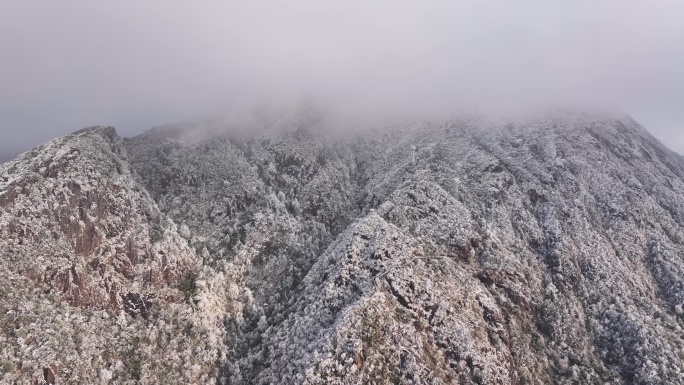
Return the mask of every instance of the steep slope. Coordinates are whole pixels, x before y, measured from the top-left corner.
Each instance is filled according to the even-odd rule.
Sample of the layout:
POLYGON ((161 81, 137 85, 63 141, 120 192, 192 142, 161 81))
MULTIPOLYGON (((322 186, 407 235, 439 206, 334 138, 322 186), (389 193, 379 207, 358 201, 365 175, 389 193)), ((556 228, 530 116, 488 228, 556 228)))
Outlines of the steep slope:
POLYGON ((191 245, 207 264, 233 278, 238 286, 247 289, 251 298, 261 306, 258 311, 277 312, 282 305, 281 297, 296 288, 323 250, 358 215, 356 204, 358 193, 356 164, 352 150, 331 141, 306 122, 291 122, 287 130, 259 132, 248 136, 204 127, 182 131, 168 127, 154 130, 126 142, 138 175, 162 210, 168 213, 187 236, 191 245))
MULTIPOLYGON (((354 383, 383 382, 540 383, 670 383, 682 380, 681 257, 682 163, 631 119, 581 114, 561 114, 514 122, 475 120, 409 125, 326 144, 314 129, 265 134, 215 148, 221 135, 191 136, 194 142, 152 140, 148 135, 133 140, 128 146, 156 143, 156 155, 138 162, 141 177, 170 172, 164 161, 176 164, 174 174, 203 175, 202 187, 238 180, 237 187, 256 186, 251 192, 208 201, 239 208, 224 214, 228 221, 242 218, 237 232, 220 220, 213 223, 212 234, 229 234, 232 252, 221 246, 207 251, 228 261, 234 280, 262 294, 238 318, 227 323, 229 356, 224 375, 226 383, 354 383), (300 237, 308 222, 326 228, 315 237, 300 237), (296 250, 314 251, 302 264, 296 250), (374 338, 362 326, 371 318, 369 330, 383 331, 374 338), (239 178, 221 174, 240 167, 239 178), (218 159, 218 154, 235 154, 229 161, 218 159), (144 169, 154 163, 162 172, 144 169), (387 232, 395 234, 391 241, 383 240, 387 232), (336 225, 325 218, 342 218, 336 225), (333 209, 333 217, 319 213, 333 209), (270 205, 263 200, 272 191, 270 205), (187 159, 201 159, 203 166, 187 159)), ((159 202, 189 196, 161 190, 148 179, 145 183, 159 202)), ((193 203, 176 220, 204 218, 209 211, 193 203)), ((171 177, 181 190, 188 185, 171 177)), ((202 234, 196 226, 189 226, 190 233, 202 234)), ((212 194, 231 190, 220 186, 212 194)))
MULTIPOLYGON (((514 355, 517 368, 536 368, 528 377, 520 370, 520 381, 538 381, 546 375, 551 382, 573 381, 602 383, 609 380, 630 383, 675 383, 681 380, 681 317, 672 298, 672 284, 681 280, 681 259, 668 258, 667 276, 677 276, 663 285, 662 272, 654 271, 653 266, 666 264, 653 258, 653 245, 663 242, 676 249, 681 248, 681 240, 676 234, 681 231, 682 171, 674 156, 631 120, 563 115, 509 124, 456 124, 410 138, 421 154, 410 179, 433 179, 464 204, 470 212, 478 232, 474 274, 497 299, 498 310, 508 318, 511 312, 523 314, 504 324, 508 332, 533 341, 521 344, 519 340, 508 345, 514 355), (516 331, 519 325, 534 326, 533 330, 516 331), (531 308, 517 302, 524 297, 531 308), (519 293, 522 285, 531 295, 519 293)), ((384 181, 369 189, 380 196, 392 182, 384 181)), ((437 242, 440 232, 434 228, 419 235, 437 242)), ((494 378, 485 378, 484 383, 497 383, 494 378)), ((408 220, 408 226, 415 226, 415 221, 408 220)))
POLYGON ((684 163, 630 118, 592 114, 556 113, 509 122, 475 118, 434 123, 413 123, 341 137, 325 131, 320 120, 307 118, 279 122, 277 127, 237 131, 219 125, 196 127, 166 126, 121 142, 110 129, 94 129, 52 142, 0 168, 0 201, 3 248, 1 285, 10 293, 0 314, 3 330, 2 368, 11 380, 58 363, 62 378, 102 382, 139 378, 150 383, 168 382, 242 384, 460 383, 465 384, 671 384, 684 382, 684 163), (118 341, 107 355, 98 355, 98 346, 109 340, 118 341), (61 317, 54 327, 42 320, 53 313, 61 317), (95 369, 77 368, 79 360, 92 362, 95 369), (53 342, 38 348, 39 337, 53 342), (86 336, 87 350, 75 335, 86 336))
MULTIPOLYGON (((195 349, 185 345, 200 340, 182 334, 183 327, 203 329, 202 317, 191 314, 193 310, 183 302, 184 294, 179 289, 186 272, 199 270, 200 266, 192 251, 176 231, 176 226, 161 213, 154 202, 132 177, 123 143, 111 127, 94 127, 48 143, 0 167, 0 284, 3 297, 0 320, 3 327, 0 339, 3 383, 44 379, 44 368, 61 382, 73 383, 86 380, 90 383, 144 379, 151 371, 156 378, 201 380, 211 375, 216 357, 195 358, 188 361, 199 365, 194 374, 182 368, 195 349)), ((215 344, 198 350, 216 356, 218 351, 215 344)))
MULTIPOLYGON (((497 299, 497 307, 508 319, 511 312, 524 315, 503 324, 509 333, 523 339, 509 344, 517 368, 535 368, 528 377, 520 370, 520 381, 539 381, 546 376, 550 382, 602 383, 608 381, 631 383, 676 383, 682 380, 682 319, 672 294, 678 290, 682 260, 670 253, 667 262, 653 255, 653 247, 663 241, 676 250, 681 250, 682 200, 682 168, 676 157, 628 118, 613 119, 601 116, 561 115, 511 123, 456 123, 410 137, 410 143, 418 147, 418 161, 413 171, 407 170, 402 178, 370 184, 369 191, 382 196, 400 179, 433 180, 465 205, 470 212, 478 232, 474 274, 497 299), (534 326, 531 330, 516 331, 519 325, 534 326), (524 297, 531 308, 517 302, 524 297), (530 295, 520 293, 521 285, 530 295)), ((434 228, 419 235, 437 242, 440 232, 434 228)), ((489 377, 484 383, 499 382, 489 377)), ((408 220, 408 226, 415 226, 415 220, 408 220)))
POLYGON ((144 296, 148 285, 156 295, 159 287, 179 285, 183 271, 195 263, 185 243, 175 233, 164 231, 170 225, 164 222, 161 214, 145 192, 135 184, 128 169, 121 142, 111 128, 94 128, 51 143, 4 167, 2 193, 0 197, 3 249, 7 252, 16 272, 28 276, 41 284, 45 291, 60 291, 66 294, 66 299, 75 305, 100 306, 117 310, 127 307, 125 296, 144 296))

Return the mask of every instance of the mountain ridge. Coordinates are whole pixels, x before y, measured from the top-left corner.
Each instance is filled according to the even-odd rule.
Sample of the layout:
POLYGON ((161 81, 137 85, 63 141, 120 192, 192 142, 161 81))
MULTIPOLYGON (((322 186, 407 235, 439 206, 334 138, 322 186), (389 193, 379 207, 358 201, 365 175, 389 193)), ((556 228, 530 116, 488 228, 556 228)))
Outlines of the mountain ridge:
MULTIPOLYGON (((473 119, 407 124, 389 131, 373 130, 348 137, 327 136, 319 131, 321 120, 278 123, 286 129, 239 136, 217 128, 193 136, 193 130, 175 127, 152 130, 135 138, 120 139, 111 128, 91 128, 48 143, 0 167, 0 231, 3 235, 2 262, 7 275, 37 288, 58 287, 56 293, 19 293, 36 305, 52 294, 52 308, 77 315, 95 309, 90 302, 80 302, 53 279, 35 280, 36 256, 49 268, 59 260, 49 255, 55 244, 31 237, 31 247, 17 244, 27 237, 11 224, 31 217, 30 228, 60 228, 40 213, 38 199, 55 203, 47 212, 64 208, 77 213, 79 207, 41 190, 53 178, 59 186, 80 181, 125 181, 125 195, 138 206, 120 223, 139 223, 138 237, 145 250, 162 250, 166 256, 140 251, 140 273, 115 273, 122 293, 99 313, 101 338, 120 338, 110 321, 125 319, 132 331, 108 358, 97 358, 101 371, 78 367, 78 360, 96 357, 102 345, 76 345, 79 359, 35 353, 35 346, 8 328, 0 341, 11 347, 0 355, 6 379, 40 378, 43 367, 58 366, 57 378, 66 381, 88 378, 90 382, 125 381, 209 383, 557 383, 676 383, 682 381, 684 307, 684 163, 631 118, 589 114, 553 114, 511 121, 473 119), (179 261, 168 279, 145 278, 171 260, 179 261), (167 363, 158 338, 164 333, 175 350, 167 363), (80 154, 61 164, 74 147, 80 154), (18 205, 17 198, 36 203, 18 205)), ((103 252, 73 244, 65 260, 101 259, 103 252)), ((44 321, 34 315, 18 326, 6 311, 0 317, 20 331, 44 321)), ((74 264, 71 277, 99 282, 98 274, 74 264)), ((85 204, 85 216, 98 212, 100 204, 85 204)), ((106 188, 96 187, 108 201, 118 201, 106 188)), ((105 227, 103 219, 93 225, 96 232, 105 227)), ((104 263, 117 272, 116 261, 104 263)), ((65 230, 64 238, 80 239, 65 230)))

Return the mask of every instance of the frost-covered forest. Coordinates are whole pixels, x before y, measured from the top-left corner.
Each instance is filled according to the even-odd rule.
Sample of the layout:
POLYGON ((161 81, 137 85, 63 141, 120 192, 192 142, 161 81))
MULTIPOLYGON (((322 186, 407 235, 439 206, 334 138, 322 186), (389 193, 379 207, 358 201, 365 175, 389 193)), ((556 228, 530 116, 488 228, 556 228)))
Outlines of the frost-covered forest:
POLYGON ((479 118, 375 127, 342 136, 326 130, 322 120, 306 116, 255 129, 235 130, 218 125, 158 127, 134 138, 122 139, 109 127, 91 127, 37 147, 0 167, 0 383, 30 384, 55 378, 55 383, 335 384, 684 384, 684 162, 629 117, 584 113, 551 113, 513 121, 479 118))

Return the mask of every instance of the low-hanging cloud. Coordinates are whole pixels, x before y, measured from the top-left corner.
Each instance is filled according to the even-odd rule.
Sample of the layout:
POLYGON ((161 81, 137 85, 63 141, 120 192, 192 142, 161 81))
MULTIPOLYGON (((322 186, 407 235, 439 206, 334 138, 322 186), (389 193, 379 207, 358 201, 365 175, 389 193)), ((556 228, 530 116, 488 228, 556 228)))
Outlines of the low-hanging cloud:
POLYGON ((348 112, 361 114, 377 111, 425 116, 447 115, 474 108, 519 108, 569 102, 613 107, 631 114, 674 149, 684 153, 684 36, 684 2, 672 0, 645 1, 619 0, 559 2, 534 0, 510 1, 477 0, 455 1, 379 0, 357 1, 276 0, 183 2, 166 0, 99 2, 66 1, 42 2, 11 0, 4 2, 0 16, 0 154, 16 152, 78 128, 98 124, 115 125, 123 135, 132 135, 157 124, 221 116, 266 100, 278 103, 296 103, 306 99, 319 100, 348 112))

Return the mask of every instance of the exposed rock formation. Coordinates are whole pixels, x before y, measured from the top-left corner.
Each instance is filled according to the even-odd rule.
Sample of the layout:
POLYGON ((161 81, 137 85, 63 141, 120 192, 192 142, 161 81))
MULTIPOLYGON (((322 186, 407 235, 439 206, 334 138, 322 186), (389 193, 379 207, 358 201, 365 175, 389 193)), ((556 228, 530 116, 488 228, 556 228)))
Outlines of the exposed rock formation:
POLYGON ((60 292, 72 305, 108 309, 115 311, 131 307, 125 297, 163 295, 163 287, 178 287, 183 271, 196 269, 194 256, 180 236, 173 229, 173 224, 165 220, 147 193, 136 184, 131 175, 122 141, 117 137, 113 128, 98 127, 80 131, 70 136, 55 141, 24 155, 16 161, 6 165, 2 178, 6 180, 0 195, 0 232, 15 272, 31 279, 47 293, 60 292))
POLYGON ((185 275, 199 271, 201 267, 192 251, 176 231, 176 226, 161 213, 147 192, 133 180, 123 143, 112 128, 96 127, 80 131, 37 148, 0 167, 0 291, 3 295, 0 311, 0 362, 4 382, 41 380, 57 383, 108 383, 114 378, 120 381, 146 379, 195 382, 211 374, 222 349, 220 329, 200 351, 214 356, 196 357, 192 365, 205 364, 195 369, 185 365, 185 359, 205 336, 184 334, 210 333, 202 320, 188 304, 179 288, 185 275))
POLYGON ((630 118, 582 114, 560 114, 506 123, 477 119, 410 125, 343 138, 325 134, 313 119, 290 122, 277 129, 241 134, 220 129, 164 127, 122 142, 110 128, 94 128, 48 143, 0 167, 0 232, 2 236, 0 288, 8 293, 0 309, 0 369, 7 380, 42 379, 44 367, 57 368, 56 381, 121 381, 247 384, 269 383, 344 384, 348 383, 575 384, 670 384, 684 382, 684 163, 630 118))

